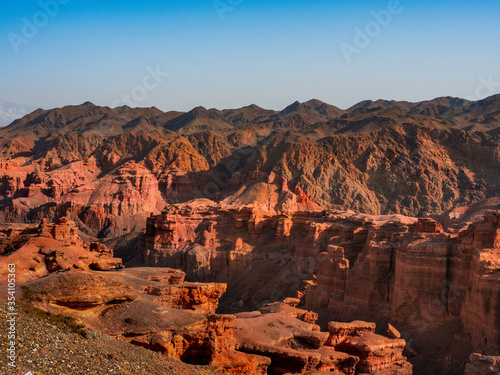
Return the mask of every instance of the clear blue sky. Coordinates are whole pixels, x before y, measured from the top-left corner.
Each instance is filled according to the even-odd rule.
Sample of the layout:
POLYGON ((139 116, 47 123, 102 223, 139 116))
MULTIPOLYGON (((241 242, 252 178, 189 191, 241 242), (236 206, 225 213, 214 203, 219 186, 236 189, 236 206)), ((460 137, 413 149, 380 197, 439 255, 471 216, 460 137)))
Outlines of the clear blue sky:
MULTIPOLYGON (((91 101, 99 105, 123 104, 122 96, 134 92, 139 106, 156 106, 163 110, 188 110, 198 105, 220 108, 235 108, 254 103, 267 108, 280 109, 296 100, 303 101, 314 98, 345 108, 365 99, 392 99, 416 101, 447 95, 472 98, 478 93, 482 96, 500 92, 500 4, 499 0, 455 1, 400 0, 397 14, 392 14, 390 22, 378 30, 372 13, 387 10, 391 1, 217 0, 219 5, 233 8, 224 12, 221 19, 212 0, 148 1, 65 0, 57 12, 47 15, 37 0, 0 1, 0 100, 28 104, 48 108, 91 101), (355 42, 356 28, 365 31, 368 25, 373 36, 367 47, 357 48, 355 42), (170 73, 158 83, 148 78, 148 67, 170 73), (347 62, 340 44, 355 46, 359 52, 351 55, 351 62, 347 62), (23 27, 26 20, 40 25, 36 33, 23 27), (493 87, 477 89, 488 76, 496 83, 493 87)), ((50 4, 57 0, 41 0, 50 4)))

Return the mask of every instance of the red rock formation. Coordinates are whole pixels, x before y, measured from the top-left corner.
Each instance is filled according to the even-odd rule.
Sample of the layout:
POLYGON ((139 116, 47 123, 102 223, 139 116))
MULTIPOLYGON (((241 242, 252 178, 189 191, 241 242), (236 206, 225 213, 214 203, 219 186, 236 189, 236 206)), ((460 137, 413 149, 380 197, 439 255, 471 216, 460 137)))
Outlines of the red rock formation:
POLYGON ((492 213, 483 221, 473 224, 459 234, 445 233, 439 224, 428 218, 419 220, 400 216, 372 216, 328 211, 315 213, 298 212, 287 215, 270 215, 253 206, 241 208, 214 205, 204 206, 197 201, 186 205, 172 205, 162 215, 149 217, 141 252, 147 265, 181 267, 191 280, 212 279, 229 283, 228 293, 224 296, 234 309, 239 304, 258 307, 289 295, 299 295, 308 310, 346 321, 354 319, 375 320, 383 324, 390 320, 405 328, 401 334, 416 337, 450 322, 459 322, 471 337, 473 349, 495 354, 499 352, 500 333, 498 329, 499 263, 499 213, 492 213), (259 279, 258 287, 242 280, 259 279))
POLYGON ((364 333, 358 336, 352 336, 337 345, 336 349, 359 357, 360 361, 356 369, 361 373, 367 373, 375 375, 383 374, 406 375, 410 375, 413 373, 411 364, 406 361, 406 358, 402 354, 405 344, 405 340, 393 340, 371 333, 364 333))
MULTIPOLYGON (((186 198, 188 199, 193 196, 195 192, 195 188, 192 181, 186 173, 181 170, 177 168, 169 168, 160 172, 158 176, 158 186, 160 191, 166 196, 170 197, 170 199, 175 198, 186 198)), ((149 163, 154 163, 150 160, 149 163)), ((148 161, 146 161, 146 166, 148 163, 148 161)))
POLYGON ((443 233, 443 228, 441 224, 434 220, 429 218, 419 218, 418 221, 413 230, 417 233, 443 233))
POLYGON ((497 326, 499 286, 498 269, 498 250, 487 248, 494 247, 498 224, 492 219, 500 216, 496 214, 480 223, 473 224, 465 231, 456 236, 442 233, 442 229, 428 220, 422 220, 413 228, 396 227, 390 232, 388 227, 372 227, 368 238, 359 255, 348 269, 339 273, 336 258, 325 254, 317 273, 317 285, 310 288, 306 295, 307 307, 313 310, 325 308, 344 320, 353 317, 367 318, 379 314, 402 323, 407 327, 422 332, 454 319, 460 319, 472 338, 473 346, 492 353, 498 353, 499 334, 497 326), (345 286, 339 290, 338 285, 345 286))
POLYGON ((6 159, 0 158, 0 170, 8 171, 12 169, 16 168, 20 166, 26 162, 26 159, 20 157, 13 160, 11 159, 6 159))
POLYGON ((31 215, 34 220, 45 218, 51 220, 62 216, 77 215, 83 224, 95 231, 96 235, 121 235, 138 224, 152 212, 158 212, 158 208, 165 204, 158 186, 158 180, 148 169, 134 162, 125 163, 101 176, 101 170, 93 157, 83 161, 76 161, 63 166, 50 164, 46 167, 36 164, 21 166, 8 171, 0 180, 0 196, 14 197, 9 209, 4 213, 7 220, 19 220, 21 216, 31 215))
POLYGON ((228 185, 227 191, 224 195, 225 199, 221 200, 221 203, 227 205, 242 205, 257 204, 264 211, 272 213, 282 213, 298 211, 311 211, 320 210, 321 206, 316 203, 305 191, 298 186, 291 192, 288 180, 273 173, 267 174, 257 171, 253 171, 245 175, 238 172, 232 175, 228 185))
POLYGON ((313 320, 303 321, 300 317, 308 314, 304 311, 298 315, 298 309, 283 303, 261 308, 260 313, 247 313, 237 314, 238 318, 235 322, 235 334, 240 350, 270 357, 272 361, 269 368, 271 373, 309 373, 314 370, 319 373, 356 374, 362 373, 412 375, 412 367, 401 354, 405 345, 405 340, 391 340, 375 334, 375 324, 363 322, 344 323, 330 322, 329 327, 329 333, 319 331, 319 327, 315 325, 313 320), (283 308, 287 306, 291 309, 283 308))
POLYGON ((135 268, 114 272, 71 271, 58 273, 26 283, 25 290, 29 290, 31 303, 54 314, 62 314, 76 318, 90 328, 122 339, 142 347, 159 352, 171 358, 193 364, 217 366, 226 373, 252 375, 272 373, 290 372, 304 374, 313 371, 346 375, 355 375, 367 369, 392 371, 400 367, 409 370, 398 374, 411 374, 411 367, 401 355, 404 340, 388 340, 372 333, 366 337, 364 327, 374 331, 374 324, 359 322, 352 323, 348 328, 333 330, 335 324, 346 327, 344 323, 330 323, 330 332, 321 332, 315 322, 316 314, 295 308, 299 300, 290 298, 281 303, 270 304, 259 311, 234 315, 219 315, 213 313, 213 307, 204 302, 208 297, 211 305, 215 305, 226 285, 181 283, 184 274, 178 270, 155 268, 135 268), (158 301, 160 295, 183 297, 171 300, 168 305, 158 301), (216 295, 208 296, 206 292, 217 290, 216 295), (362 356, 349 354, 355 351, 362 351, 362 356), (349 353, 340 350, 342 344, 349 353))
POLYGON ((0 193, 8 198, 11 198, 15 196, 17 192, 24 188, 24 185, 20 177, 12 177, 5 175, 1 177, 0 182, 0 193))
MULTIPOLYGON (((467 230, 460 232, 458 239, 458 250, 465 253, 470 263, 470 271, 466 279, 462 281, 455 287, 461 292, 460 296, 466 294, 460 314, 465 327, 471 334, 474 348, 482 348, 486 354, 500 354, 500 273, 500 250, 499 243, 500 213, 490 213, 480 222, 471 224, 467 230)), ((459 279, 462 273, 455 276, 459 279)))
POLYGON ((168 269, 168 268, 163 271, 161 275, 156 275, 146 276, 145 279, 147 280, 159 282, 171 285, 176 285, 184 283, 185 278, 186 274, 182 271, 173 269, 168 269))
POLYGON ((293 298, 287 298, 283 303, 277 302, 263 305, 259 310, 262 314, 276 313, 280 313, 285 315, 290 316, 307 323, 314 324, 318 318, 318 314, 312 311, 308 311, 294 307, 301 301, 293 298))
POLYGON ((360 360, 356 368, 359 373, 382 374, 409 375, 413 373, 411 364, 408 363, 403 355, 403 351, 406 343, 404 340, 386 338, 375 334, 376 324, 359 321, 355 321, 351 323, 347 323, 329 322, 328 329, 330 335, 327 341, 327 345, 331 345, 337 350, 342 351, 357 356, 360 360))
POLYGON ((209 284, 196 284, 179 282, 183 275, 181 271, 150 268, 146 269, 137 268, 110 273, 100 273, 84 271, 71 271, 52 275, 26 284, 32 295, 36 297, 34 304, 51 312, 71 316, 83 322, 86 326, 109 335, 115 336, 139 346, 161 353, 171 358, 192 364, 219 366, 226 373, 241 374, 266 374, 267 367, 271 362, 269 358, 240 352, 236 350, 236 341, 233 336, 233 328, 234 316, 213 314, 213 309, 218 304, 218 299, 225 289, 225 285, 209 284), (170 300, 169 304, 159 302, 158 294, 166 294, 180 298, 170 300), (215 295, 206 295, 209 290, 216 291, 215 295), (204 302, 208 297, 209 303, 204 302))
POLYGON ((174 284, 174 286, 161 287, 150 285, 144 290, 147 294, 160 297, 154 300, 155 302, 165 307, 178 308, 185 310, 200 310, 206 312, 214 312, 217 310, 219 299, 226 290, 226 284, 215 284, 183 283, 181 284, 174 284))
POLYGON ((334 347, 343 342, 350 337, 358 336, 364 333, 374 333, 376 328, 376 324, 367 322, 359 321, 354 321, 350 323, 332 322, 328 323, 328 328, 329 336, 325 345, 334 346, 334 347))
POLYGON ((239 350, 246 352, 270 357, 272 361, 270 368, 271 373, 303 373, 315 369, 327 372, 339 371, 343 374, 354 374, 358 358, 336 351, 332 348, 323 346, 329 334, 315 330, 315 325, 306 323, 284 314, 276 313, 268 314, 239 318, 234 322, 235 329, 234 333, 237 341, 239 350), (308 346, 315 349, 307 349, 308 346))
MULTIPOLYGON (((117 266, 122 267, 122 260, 113 256, 113 251, 101 243, 91 243, 82 241, 78 234, 78 228, 74 222, 65 217, 52 224, 43 219, 38 227, 34 226, 18 225, 18 229, 13 225, 5 225, 5 229, 0 224, 0 248, 9 251, 0 258, 0 269, 4 275, 7 271, 7 264, 16 263, 16 282, 24 282, 38 278, 59 270, 76 269, 87 269, 106 270, 117 266)), ((5 281, 0 280, 0 284, 5 283, 5 281)))
POLYGON ((496 375, 500 374, 500 357, 489 356, 485 356, 478 354, 472 354, 470 357, 470 362, 467 366, 465 370, 465 375, 496 375))
MULTIPOLYGON (((39 227, 39 236, 44 237, 53 238, 54 240, 69 244, 71 244, 83 246, 83 242, 78 234, 78 228, 75 222, 70 220, 66 217, 62 217, 54 224, 49 224, 46 219, 42 219, 41 223, 39 227)), ((90 250, 90 244, 89 247, 90 250)))

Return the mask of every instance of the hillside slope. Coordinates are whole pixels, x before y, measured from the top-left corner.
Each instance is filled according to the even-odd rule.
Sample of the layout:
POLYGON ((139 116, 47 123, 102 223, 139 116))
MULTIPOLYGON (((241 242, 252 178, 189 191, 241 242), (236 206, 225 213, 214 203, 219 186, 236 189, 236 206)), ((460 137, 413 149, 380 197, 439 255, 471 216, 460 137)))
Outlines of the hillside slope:
POLYGON ((0 216, 3 220, 36 222, 44 216, 50 220, 69 215, 89 236, 116 237, 143 228, 144 219, 152 212, 157 213, 168 203, 177 203, 199 198, 245 204, 257 203, 276 213, 285 208, 279 198, 263 198, 278 188, 285 195, 290 191, 291 199, 302 203, 301 210, 316 207, 357 211, 372 214, 400 214, 416 216, 444 211, 500 195, 500 96, 494 96, 476 103, 454 98, 441 98, 419 103, 387 101, 363 102, 345 111, 317 100, 292 104, 280 112, 263 109, 255 105, 233 110, 196 108, 187 113, 173 112, 164 113, 156 108, 100 107, 88 103, 45 111, 38 110, 0 130, 0 216), (264 176, 278 176, 280 187, 264 176), (256 174, 264 178, 261 183, 250 183, 256 174))

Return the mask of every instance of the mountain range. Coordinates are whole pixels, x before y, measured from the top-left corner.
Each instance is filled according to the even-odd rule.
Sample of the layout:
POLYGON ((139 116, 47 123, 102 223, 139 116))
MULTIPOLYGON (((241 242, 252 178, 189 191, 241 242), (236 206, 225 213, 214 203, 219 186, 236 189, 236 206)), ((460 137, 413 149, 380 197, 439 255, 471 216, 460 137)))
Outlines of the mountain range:
MULTIPOLYGON (((416 103, 383 100, 365 101, 345 110, 317 100, 294 103, 280 111, 251 106, 222 110, 197 107, 188 112, 164 112, 156 108, 102 107, 90 103, 47 110, 39 109, 0 129, 0 264, 6 277, 9 264, 16 264, 16 280, 23 285, 25 299, 53 314, 69 316, 96 332, 109 335, 189 364, 214 366, 234 374, 320 373, 351 374, 485 374, 498 363, 499 339, 500 163, 500 94, 475 102, 448 97, 416 103)), ((105 343, 107 368, 135 358, 105 343)), ((176 363, 182 373, 205 370, 176 363)))
POLYGON ((475 102, 447 97, 416 103, 383 100, 362 102, 346 110, 315 100, 293 103, 281 111, 269 110, 253 105, 237 109, 218 110, 198 107, 188 112, 164 112, 156 108, 102 107, 90 103, 47 110, 38 109, 0 130, 0 169, 3 174, 0 190, 0 216, 14 220, 34 219, 46 215, 57 216, 61 206, 71 205, 91 232, 105 227, 115 234, 134 225, 133 216, 160 210, 168 202, 180 202, 199 198, 248 204, 256 201, 274 211, 283 210, 283 201, 277 198, 270 203, 268 184, 255 185, 251 176, 275 175, 286 181, 286 189, 303 191, 317 207, 355 211, 371 214, 401 214, 414 216, 438 213, 500 195, 500 94, 475 102), (247 190, 238 190, 238 185, 245 185, 247 190))

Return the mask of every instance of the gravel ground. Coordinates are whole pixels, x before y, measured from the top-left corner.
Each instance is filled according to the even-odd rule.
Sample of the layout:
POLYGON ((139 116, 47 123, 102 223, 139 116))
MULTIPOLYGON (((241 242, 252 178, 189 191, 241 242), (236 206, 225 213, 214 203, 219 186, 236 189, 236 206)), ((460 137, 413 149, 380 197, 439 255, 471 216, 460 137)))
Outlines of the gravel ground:
POLYGON ((0 322, 1 349, 0 370, 1 374, 23 375, 30 371, 35 375, 96 374, 129 374, 133 375, 150 374, 183 374, 190 375, 221 374, 210 367, 193 366, 172 360, 161 355, 114 338, 86 329, 69 326, 65 323, 52 319, 28 306, 18 304, 19 312, 16 328, 17 337, 16 346, 18 359, 16 363, 18 367, 14 369, 8 366, 7 351, 7 319, 5 302, 0 302, 1 313, 0 322))

